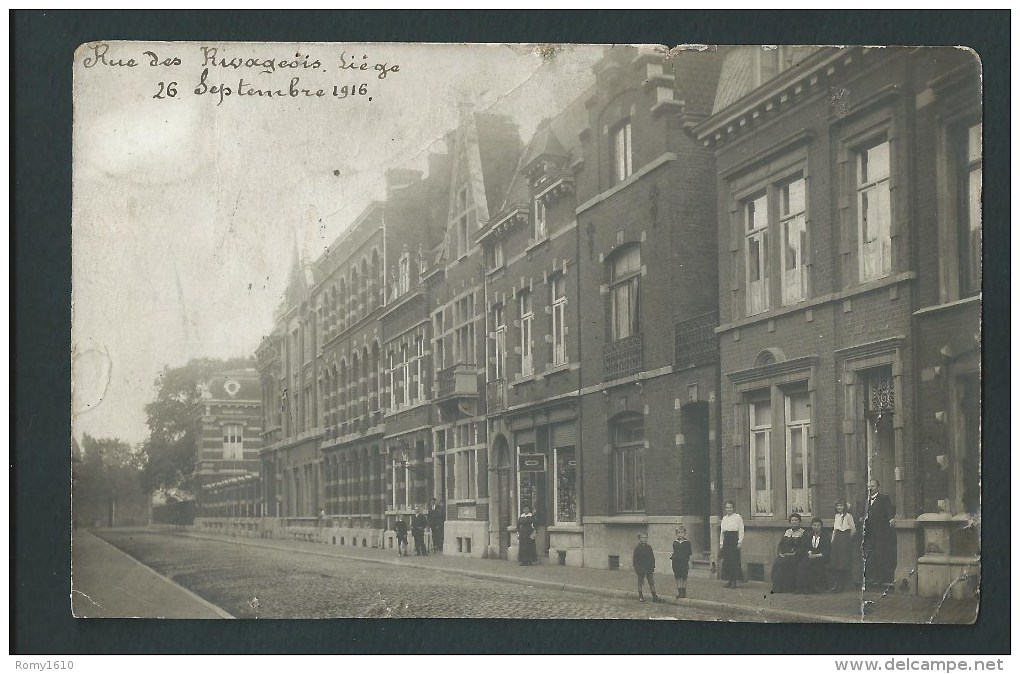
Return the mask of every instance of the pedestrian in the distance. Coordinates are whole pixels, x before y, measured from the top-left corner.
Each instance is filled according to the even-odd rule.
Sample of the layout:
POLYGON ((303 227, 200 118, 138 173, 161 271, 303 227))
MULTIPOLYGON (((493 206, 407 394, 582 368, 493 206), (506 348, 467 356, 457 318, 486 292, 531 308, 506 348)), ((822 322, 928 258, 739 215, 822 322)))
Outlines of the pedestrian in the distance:
POLYGON ((672 552, 671 556, 672 568, 677 587, 677 598, 686 598, 687 588, 687 583, 689 572, 689 561, 692 555, 692 546, 690 541, 686 537, 686 531, 684 527, 677 527, 675 531, 676 537, 672 544, 672 552))
POLYGON ((831 592, 842 592, 845 584, 851 572, 854 551, 853 540, 856 533, 856 524, 853 516, 849 511, 849 507, 846 501, 841 499, 834 504, 835 513, 831 541, 829 572, 833 582, 829 588, 831 592))
POLYGON ((531 511, 530 507, 525 506, 518 520, 518 561, 520 565, 527 566, 532 564, 537 561, 536 536, 534 517, 531 511))
POLYGON ((437 503, 437 499, 433 498, 430 501, 428 513, 429 526, 432 532, 432 544, 433 552, 441 552, 443 549, 443 530, 445 522, 445 506, 442 500, 437 503))
POLYGON ((657 595, 654 583, 655 560, 653 551, 648 542, 648 536, 645 532, 638 535, 638 543, 633 550, 632 565, 637 576, 638 594, 638 601, 644 602, 643 588, 646 579, 651 593, 653 602, 660 603, 664 601, 657 595))
POLYGON ((407 541, 408 528, 407 524, 402 517, 398 517, 394 525, 394 531, 397 541, 398 557, 407 556, 408 552, 408 539, 407 541))
POLYGON ((735 502, 728 499, 725 503, 725 513, 720 524, 721 556, 722 560, 721 569, 723 579, 727 580, 725 587, 730 588, 736 588, 736 582, 743 579, 743 574, 740 550, 744 536, 744 523, 740 514, 735 512, 735 502))
POLYGON ((428 555, 424 537, 425 531, 428 527, 428 518, 422 511, 420 506, 416 508, 416 512, 412 519, 411 525, 411 529, 415 544, 416 556, 428 555))

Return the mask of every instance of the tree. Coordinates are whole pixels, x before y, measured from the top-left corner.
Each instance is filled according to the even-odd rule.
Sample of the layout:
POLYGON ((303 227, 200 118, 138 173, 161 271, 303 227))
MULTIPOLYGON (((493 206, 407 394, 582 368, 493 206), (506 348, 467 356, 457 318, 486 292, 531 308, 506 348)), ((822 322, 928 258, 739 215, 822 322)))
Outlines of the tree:
MULTIPOLYGON (((72 496, 75 521, 90 523, 100 521, 111 527, 119 524, 118 512, 122 505, 128 505, 135 510, 144 506, 147 500, 141 486, 142 455, 127 443, 115 438, 95 438, 85 433, 80 447, 74 446, 72 456, 72 496)), ((140 519, 136 511, 135 520, 140 519)))
POLYGON ((251 358, 215 359, 201 358, 189 361, 186 365, 176 368, 164 367, 155 382, 156 398, 145 406, 149 436, 143 444, 145 463, 143 483, 149 491, 172 489, 194 490, 194 475, 196 464, 197 433, 194 409, 200 397, 198 384, 217 372, 250 367, 254 364, 251 358))

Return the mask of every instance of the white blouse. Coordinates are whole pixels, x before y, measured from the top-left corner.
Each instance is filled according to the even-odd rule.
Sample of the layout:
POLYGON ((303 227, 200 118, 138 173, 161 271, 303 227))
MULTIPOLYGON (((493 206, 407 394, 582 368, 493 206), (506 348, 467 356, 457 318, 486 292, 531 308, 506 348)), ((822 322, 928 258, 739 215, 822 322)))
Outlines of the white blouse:
POLYGON ((720 538, 723 538, 722 532, 733 531, 738 532, 738 545, 742 543, 744 536, 744 523, 740 513, 734 513, 732 514, 723 516, 721 520, 720 529, 721 533, 720 538))
POLYGON ((847 512, 834 514, 833 534, 837 531, 846 531, 853 535, 856 533, 856 528, 853 516, 847 512))

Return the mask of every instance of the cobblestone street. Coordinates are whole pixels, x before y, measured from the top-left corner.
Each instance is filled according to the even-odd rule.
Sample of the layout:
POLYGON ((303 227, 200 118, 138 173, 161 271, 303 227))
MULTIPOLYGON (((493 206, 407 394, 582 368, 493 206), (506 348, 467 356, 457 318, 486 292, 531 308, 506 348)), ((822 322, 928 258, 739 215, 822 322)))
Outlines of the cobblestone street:
MULTIPOLYGON (((191 538, 137 530, 104 530, 100 536, 153 569, 239 618, 429 617, 659 619, 712 620, 720 615, 700 608, 637 602, 581 593, 511 584, 416 568, 407 568, 342 558, 330 558, 280 550, 237 545, 232 542, 191 538), (257 614, 249 603, 258 598, 257 614)), ((666 597, 672 588, 661 588, 666 597)))

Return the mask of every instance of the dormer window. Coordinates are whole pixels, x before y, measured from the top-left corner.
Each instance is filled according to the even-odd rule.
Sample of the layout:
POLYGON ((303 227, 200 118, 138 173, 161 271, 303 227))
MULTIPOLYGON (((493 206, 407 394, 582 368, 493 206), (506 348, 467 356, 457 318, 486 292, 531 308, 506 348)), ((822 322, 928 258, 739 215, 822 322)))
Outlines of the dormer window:
POLYGON ((410 255, 406 251, 399 260, 398 267, 398 295, 408 292, 410 280, 410 255))
POLYGON ((546 212, 546 208, 544 202, 540 199, 535 199, 534 204, 534 237, 535 241, 539 241, 547 237, 546 212))
POLYGON ((610 145, 611 167, 614 184, 623 181, 633 173, 632 144, 631 140, 632 136, 631 123, 627 120, 610 129, 610 145))

